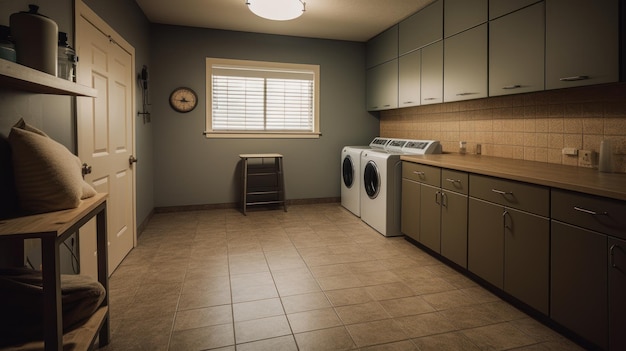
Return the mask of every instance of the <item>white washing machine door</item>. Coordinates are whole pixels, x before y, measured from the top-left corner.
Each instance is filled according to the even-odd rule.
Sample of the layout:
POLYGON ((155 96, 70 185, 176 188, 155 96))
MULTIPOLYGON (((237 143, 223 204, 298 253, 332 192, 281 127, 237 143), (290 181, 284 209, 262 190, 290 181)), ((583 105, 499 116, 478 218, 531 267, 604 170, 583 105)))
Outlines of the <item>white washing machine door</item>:
POLYGON ((355 171, 354 163, 351 156, 347 155, 343 160, 342 165, 342 179, 343 183, 348 189, 351 188, 354 183, 355 177, 355 171))
POLYGON ((376 164, 373 160, 369 160, 364 169, 364 174, 363 179, 364 183, 363 185, 365 190, 367 194, 370 199, 375 199, 378 195, 380 191, 381 183, 381 179, 380 174, 378 168, 376 164))

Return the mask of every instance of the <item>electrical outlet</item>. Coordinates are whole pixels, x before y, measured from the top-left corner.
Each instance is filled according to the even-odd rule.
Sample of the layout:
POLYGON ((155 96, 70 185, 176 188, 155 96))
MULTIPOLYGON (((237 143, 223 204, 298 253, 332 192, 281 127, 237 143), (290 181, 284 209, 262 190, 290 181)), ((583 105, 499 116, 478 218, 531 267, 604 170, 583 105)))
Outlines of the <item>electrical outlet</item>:
POLYGON ((590 150, 579 150, 578 155, 578 165, 581 167, 593 168, 595 165, 595 152, 590 150))

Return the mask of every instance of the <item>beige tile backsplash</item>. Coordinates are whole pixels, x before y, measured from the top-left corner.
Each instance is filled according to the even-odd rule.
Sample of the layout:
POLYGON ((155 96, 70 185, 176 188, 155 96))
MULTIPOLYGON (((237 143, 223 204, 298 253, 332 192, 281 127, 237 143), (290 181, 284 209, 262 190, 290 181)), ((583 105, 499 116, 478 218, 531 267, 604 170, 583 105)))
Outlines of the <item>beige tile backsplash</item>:
POLYGON ((481 144, 482 154, 491 156, 579 166, 578 156, 562 155, 564 147, 595 151, 597 158, 601 140, 611 139, 613 147, 613 168, 615 172, 626 173, 626 82, 604 85, 565 89, 440 104, 427 105, 380 112, 380 135, 386 137, 441 140, 444 152, 458 152, 459 141, 466 141, 468 153, 475 153, 477 143, 481 144))

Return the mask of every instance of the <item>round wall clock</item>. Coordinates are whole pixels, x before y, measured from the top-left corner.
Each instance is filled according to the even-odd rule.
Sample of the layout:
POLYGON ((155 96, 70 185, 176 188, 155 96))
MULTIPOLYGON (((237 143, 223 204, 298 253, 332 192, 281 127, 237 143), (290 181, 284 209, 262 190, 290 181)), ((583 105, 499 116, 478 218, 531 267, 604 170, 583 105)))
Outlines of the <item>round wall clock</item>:
POLYGON ((197 106, 198 102, 198 97, 195 91, 190 88, 184 87, 180 87, 173 90, 169 98, 169 102, 171 106, 175 111, 183 113, 190 112, 197 106))

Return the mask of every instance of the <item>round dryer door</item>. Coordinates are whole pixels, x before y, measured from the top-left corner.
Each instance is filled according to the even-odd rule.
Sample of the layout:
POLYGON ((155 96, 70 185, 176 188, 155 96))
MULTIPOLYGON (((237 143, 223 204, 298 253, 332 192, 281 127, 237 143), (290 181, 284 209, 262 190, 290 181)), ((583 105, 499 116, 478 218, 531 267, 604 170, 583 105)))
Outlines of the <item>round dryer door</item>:
POLYGON ((376 198, 379 192, 380 188, 380 175, 377 167, 375 161, 369 161, 366 165, 364 171, 364 184, 365 190, 370 199, 376 198))
POLYGON ((352 161, 352 158, 348 155, 343 159, 342 166, 342 177, 344 184, 347 188, 351 188, 354 182, 354 165, 352 161))

